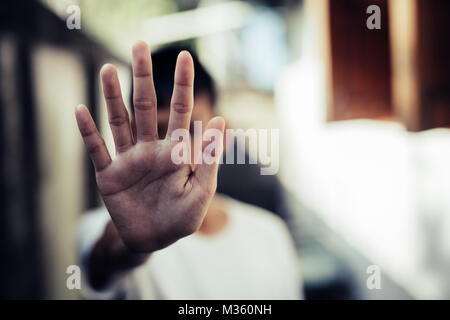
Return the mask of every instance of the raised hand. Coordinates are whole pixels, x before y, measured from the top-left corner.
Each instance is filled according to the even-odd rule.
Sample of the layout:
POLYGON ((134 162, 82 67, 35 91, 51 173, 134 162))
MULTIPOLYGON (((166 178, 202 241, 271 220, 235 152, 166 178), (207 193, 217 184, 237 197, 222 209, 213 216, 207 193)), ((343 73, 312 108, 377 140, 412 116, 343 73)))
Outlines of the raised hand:
MULTIPOLYGON (((115 226, 125 245, 131 250, 137 252, 151 252, 165 247, 179 239, 196 231, 202 223, 210 202, 215 192, 218 164, 200 164, 195 167, 188 164, 175 165, 171 160, 171 149, 177 142, 170 141, 170 135, 175 129, 182 128, 188 130, 194 101, 193 91, 194 71, 192 58, 188 52, 184 51, 178 56, 174 79, 174 84, 167 135, 160 140, 157 132, 157 104, 152 75, 152 66, 149 49, 145 43, 139 41, 133 48, 132 60, 134 88, 133 96, 135 113, 136 135, 131 130, 129 116, 124 104, 116 69, 111 65, 105 65, 101 71, 104 95, 107 105, 109 121, 115 144, 117 157, 112 160, 86 106, 81 105, 76 108, 76 120, 90 157, 95 167, 98 188, 115 226)), ((223 118, 217 117, 210 120, 206 129, 215 128, 223 132, 225 124, 223 118)))

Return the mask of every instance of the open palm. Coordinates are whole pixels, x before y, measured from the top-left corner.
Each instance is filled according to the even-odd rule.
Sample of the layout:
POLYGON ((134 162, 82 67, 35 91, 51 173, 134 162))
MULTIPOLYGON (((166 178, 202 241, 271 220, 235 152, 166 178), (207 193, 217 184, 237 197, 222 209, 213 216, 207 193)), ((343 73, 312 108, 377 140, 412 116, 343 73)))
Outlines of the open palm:
MULTIPOLYGON (((208 164, 204 163, 194 167, 187 164, 175 165, 171 159, 171 151, 176 142, 171 141, 170 136, 173 131, 180 128, 185 129, 189 128, 194 99, 193 93, 194 71, 192 58, 188 52, 182 51, 177 60, 168 131, 165 138, 159 139, 157 132, 157 122, 156 97, 152 75, 152 67, 149 49, 145 43, 139 41, 133 48, 133 68, 134 90, 133 94, 136 129, 136 135, 131 129, 129 117, 123 101, 116 69, 111 65, 105 65, 101 71, 103 90, 107 106, 109 121, 115 144, 117 156, 113 161, 85 105, 77 106, 76 115, 77 123, 89 154, 96 170, 97 184, 105 204, 122 239, 129 249, 139 252, 151 252, 165 247, 179 239, 196 231, 201 224, 216 189, 218 163, 208 164)), ((223 134, 224 120, 218 117, 209 121, 207 128, 219 129, 223 134)))

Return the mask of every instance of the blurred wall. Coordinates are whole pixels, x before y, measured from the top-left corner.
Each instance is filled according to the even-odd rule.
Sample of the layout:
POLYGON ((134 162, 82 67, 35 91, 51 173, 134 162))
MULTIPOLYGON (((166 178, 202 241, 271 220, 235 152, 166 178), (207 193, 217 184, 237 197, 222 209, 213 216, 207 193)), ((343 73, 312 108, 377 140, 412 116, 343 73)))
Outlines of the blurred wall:
POLYGON ((82 102, 88 106, 98 124, 107 120, 98 111, 101 94, 98 72, 102 64, 108 61, 121 65, 120 69, 124 70, 125 90, 129 81, 128 67, 105 48, 78 30, 69 30, 64 21, 37 1, 3 1, 0 7, 0 145, 4 151, 1 155, 1 195, 2 211, 0 216, 1 236, 0 253, 2 262, 0 266, 1 288, 0 297, 5 298, 48 298, 65 299, 78 297, 78 291, 66 288, 67 266, 77 264, 75 253, 75 236, 78 216, 88 208, 99 204, 92 167, 84 150, 74 116, 75 107, 82 102))
POLYGON ((76 296, 76 291, 68 291, 65 283, 67 277, 66 270, 69 265, 77 264, 74 248, 75 244, 74 240, 78 215, 82 211, 84 202, 82 188, 85 176, 79 173, 84 172, 84 151, 74 117, 74 107, 82 101, 86 101, 87 95, 85 83, 86 79, 86 74, 79 56, 67 50, 48 46, 38 46, 33 51, 32 56, 33 78, 36 108, 37 112, 36 116, 38 136, 38 159, 40 175, 38 190, 40 202, 40 232, 42 239, 45 284, 50 298, 67 298, 76 296))

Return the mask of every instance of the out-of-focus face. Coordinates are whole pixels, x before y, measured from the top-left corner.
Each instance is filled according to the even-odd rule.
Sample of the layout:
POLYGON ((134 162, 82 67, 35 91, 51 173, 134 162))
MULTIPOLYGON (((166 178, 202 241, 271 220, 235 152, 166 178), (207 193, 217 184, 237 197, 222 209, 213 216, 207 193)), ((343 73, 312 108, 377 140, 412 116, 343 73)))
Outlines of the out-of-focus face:
MULTIPOLYGON (((193 127, 194 121, 202 121, 202 129, 204 130, 209 120, 214 116, 213 111, 213 107, 210 102, 209 98, 207 94, 201 94, 195 97, 193 112, 192 113, 190 131, 192 138, 193 132, 193 127)), ((157 112, 158 122, 158 133, 160 138, 164 138, 167 131, 170 112, 170 108, 168 106, 158 107, 158 114, 157 112)))

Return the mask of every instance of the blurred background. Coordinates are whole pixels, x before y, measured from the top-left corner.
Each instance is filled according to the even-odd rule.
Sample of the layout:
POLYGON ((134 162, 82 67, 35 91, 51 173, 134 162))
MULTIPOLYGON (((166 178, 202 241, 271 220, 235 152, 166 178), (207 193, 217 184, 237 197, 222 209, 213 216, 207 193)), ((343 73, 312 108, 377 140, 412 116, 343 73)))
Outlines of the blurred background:
POLYGON ((33 1, 3 0, 0 5, 0 298, 76 299, 79 293, 66 287, 66 267, 78 263, 74 250, 77 219, 85 211, 101 204, 95 188, 95 178, 76 127, 74 108, 79 102, 88 105, 108 144, 112 147, 98 73, 102 63, 113 62, 118 68, 124 96, 130 91, 130 48, 136 40, 143 39, 154 49, 174 42, 192 48, 216 80, 219 88, 218 112, 235 128, 280 128, 280 172, 275 182, 282 204, 272 210, 286 220, 296 243, 301 260, 307 299, 450 299, 450 42, 450 2, 445 0, 277 0, 232 1, 218 0, 51 0, 33 1), (381 8, 381 29, 369 30, 366 26, 368 6, 374 4, 381 8), (367 267, 377 265, 381 271, 381 290, 367 288, 367 267), (72 4, 81 10, 81 29, 68 29, 66 21, 74 12, 72 4))

